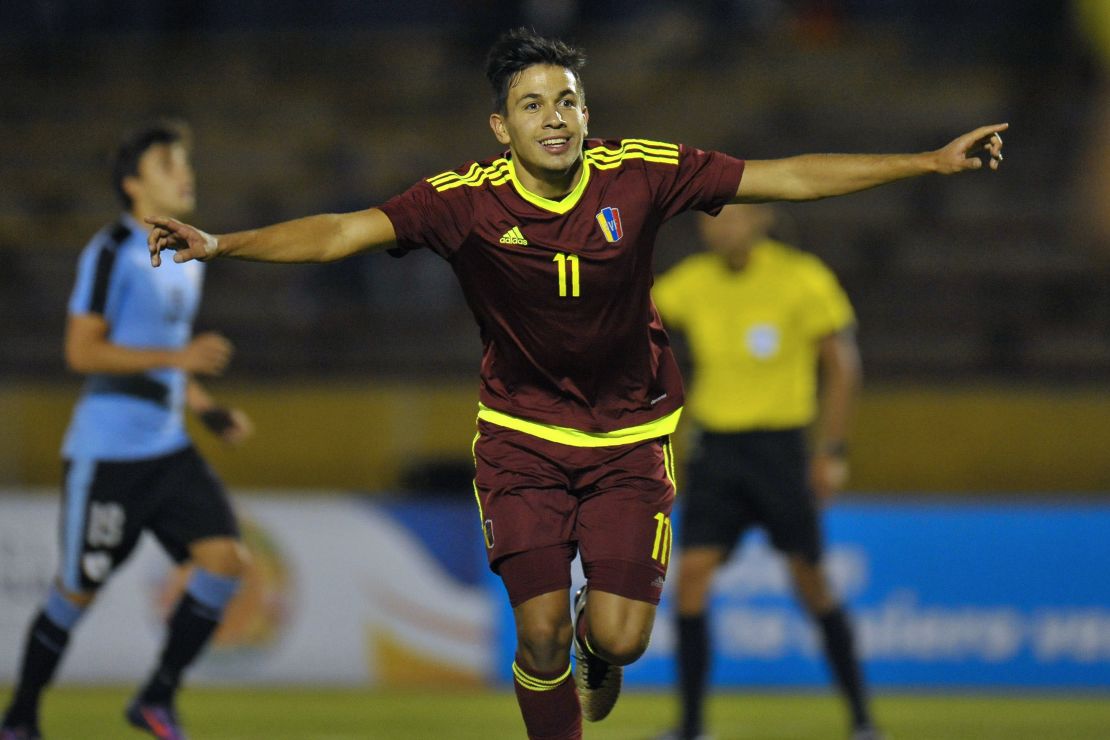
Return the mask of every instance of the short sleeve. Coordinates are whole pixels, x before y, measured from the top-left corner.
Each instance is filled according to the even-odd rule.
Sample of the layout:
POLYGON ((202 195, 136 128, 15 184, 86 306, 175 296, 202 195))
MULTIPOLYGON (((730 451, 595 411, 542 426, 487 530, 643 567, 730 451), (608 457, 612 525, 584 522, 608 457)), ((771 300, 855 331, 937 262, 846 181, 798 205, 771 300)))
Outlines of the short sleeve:
POLYGON ((389 251, 393 254, 402 254, 413 249, 428 248, 448 260, 470 234, 473 217, 473 210, 468 197, 469 188, 458 187, 439 191, 426 180, 414 185, 403 193, 392 198, 380 207, 390 220, 395 230, 398 249, 389 251))
POLYGON ((700 210, 714 215, 736 195, 744 168, 744 161, 718 152, 709 152, 679 144, 678 166, 656 166, 650 168, 656 207, 660 210, 664 221, 688 210, 700 210))
POLYGON ((807 260, 804 282, 807 291, 806 308, 804 319, 806 335, 816 339, 836 333, 854 324, 855 316, 852 305, 833 272, 817 259, 812 257, 807 260))
POLYGON ((115 302, 114 295, 121 290, 121 280, 117 266, 117 251, 109 245, 88 246, 82 253, 78 263, 76 279, 68 305, 68 311, 71 315, 92 314, 105 315, 108 311, 109 302, 115 302))

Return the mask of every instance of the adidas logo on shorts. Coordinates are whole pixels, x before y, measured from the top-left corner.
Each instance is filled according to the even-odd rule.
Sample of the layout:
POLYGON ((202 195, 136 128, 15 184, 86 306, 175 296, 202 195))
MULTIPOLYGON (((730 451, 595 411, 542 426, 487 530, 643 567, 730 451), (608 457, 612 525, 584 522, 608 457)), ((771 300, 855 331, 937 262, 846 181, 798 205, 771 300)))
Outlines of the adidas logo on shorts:
POLYGON ((518 226, 514 226, 501 237, 499 241, 503 244, 528 245, 529 243, 520 230, 518 226))

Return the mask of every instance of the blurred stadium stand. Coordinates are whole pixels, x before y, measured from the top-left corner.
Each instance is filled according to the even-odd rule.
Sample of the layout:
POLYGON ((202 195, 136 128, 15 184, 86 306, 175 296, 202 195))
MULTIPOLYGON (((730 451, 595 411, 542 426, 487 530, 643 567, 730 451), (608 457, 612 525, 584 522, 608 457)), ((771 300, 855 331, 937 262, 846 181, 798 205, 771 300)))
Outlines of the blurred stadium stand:
MULTIPOLYGON (((1008 3, 1006 16, 989 23, 992 4, 901 2, 898 15, 882 2, 590 4, 590 16, 571 2, 562 17, 592 56, 586 76, 594 135, 637 135, 682 141, 758 159, 808 151, 880 151, 931 148, 980 121, 1013 121, 1003 175, 915 181, 844 199, 786 207, 793 237, 835 266, 859 308, 864 359, 871 380, 975 378, 1095 382, 1110 378, 1110 299, 1106 271, 1073 236, 1070 208, 1084 127, 1083 93, 1089 83, 1082 58, 1067 52, 1067 16, 1052 3, 1008 3)), ((41 378, 62 373, 59 340, 75 251, 114 211, 103 162, 120 131, 158 113, 182 114, 196 127, 200 204, 197 221, 215 230, 235 229, 323 210, 351 210, 381 201, 417 179, 498 151, 484 124, 488 109, 480 50, 497 28, 529 19, 529 3, 493 3, 479 12, 462 3, 313 3, 310 14, 298 3, 82 3, 80 11, 34 2, 2 11, 3 110, 0 155, 7 183, 0 198, 0 279, 7 320, 0 329, 0 374, 41 378)), ((227 331, 240 347, 237 369, 257 376, 390 374, 472 377, 477 353, 476 333, 450 276, 438 261, 422 255, 397 261, 375 256, 330 266, 282 267, 222 263, 211 271, 202 323, 227 331)), ((679 222, 660 243, 661 268, 695 247, 687 224, 679 222)))

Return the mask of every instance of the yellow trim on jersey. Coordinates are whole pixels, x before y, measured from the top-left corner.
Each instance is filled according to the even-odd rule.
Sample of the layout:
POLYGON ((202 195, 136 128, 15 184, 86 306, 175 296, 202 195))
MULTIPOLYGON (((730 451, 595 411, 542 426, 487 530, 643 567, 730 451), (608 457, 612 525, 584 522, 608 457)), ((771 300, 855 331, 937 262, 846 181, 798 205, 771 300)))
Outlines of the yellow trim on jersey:
POLYGON ((591 166, 603 170, 617 168, 627 159, 641 159, 651 162, 677 166, 679 162, 679 147, 673 144, 643 139, 622 139, 620 147, 615 149, 600 146, 585 150, 582 161, 582 174, 573 190, 560 200, 551 200, 530 191, 521 183, 516 173, 515 162, 507 158, 500 158, 485 166, 473 162, 464 175, 451 170, 426 179, 438 193, 462 186, 479 187, 486 183, 496 186, 511 182, 520 196, 534 205, 557 214, 565 214, 577 205, 588 184, 591 166))
POLYGON ((669 438, 663 443, 663 450, 665 471, 677 495, 677 481, 675 473, 675 466, 673 448, 669 438))
POLYGON ((426 179, 438 193, 464 185, 474 187, 482 186, 487 180, 492 185, 498 185, 503 184, 511 178, 511 166, 509 160, 505 158, 501 158, 484 167, 474 162, 465 175, 451 170, 426 179))
POLYGON ((647 440, 666 436, 674 432, 682 411, 681 407, 663 417, 647 423, 608 432, 588 432, 575 429, 526 420, 489 408, 480 403, 479 407, 478 418, 494 424, 546 440, 576 447, 598 447, 631 444, 647 440))
POLYGON ((542 679, 532 676, 519 667, 518 663, 515 660, 512 665, 512 671, 515 678, 520 685, 528 690, 537 691, 549 691, 558 688, 569 676, 571 672, 571 668, 569 663, 565 672, 555 679, 542 679))
POLYGON ((617 149, 601 146, 589 148, 585 153, 594 155, 603 154, 611 157, 627 151, 636 151, 666 157, 677 158, 679 154, 679 145, 665 142, 633 138, 620 139, 620 147, 617 149))
POLYGON ((627 159, 641 159, 652 162, 677 166, 679 162, 679 149, 677 145, 642 139, 622 139, 620 148, 595 147, 586 151, 583 157, 586 161, 599 169, 610 169, 618 167, 627 159))
POLYGON ((427 178, 427 181, 434 186, 439 185, 450 180, 462 179, 474 176, 483 168, 476 162, 472 163, 466 174, 460 174, 455 171, 447 171, 431 177, 427 178))
POLYGON ((471 452, 475 470, 475 476, 472 482, 475 497, 478 509, 480 526, 487 549, 492 548, 493 544, 490 539, 486 530, 484 513, 476 479, 477 471, 476 446, 480 436, 480 432, 476 432, 472 442, 471 452))
POLYGON ((527 201, 543 209, 559 214, 565 214, 577 204, 585 190, 590 176, 590 169, 587 162, 583 161, 582 173, 577 184, 571 192, 558 201, 545 198, 530 191, 522 185, 516 173, 515 162, 509 159, 509 178, 519 195, 527 201))

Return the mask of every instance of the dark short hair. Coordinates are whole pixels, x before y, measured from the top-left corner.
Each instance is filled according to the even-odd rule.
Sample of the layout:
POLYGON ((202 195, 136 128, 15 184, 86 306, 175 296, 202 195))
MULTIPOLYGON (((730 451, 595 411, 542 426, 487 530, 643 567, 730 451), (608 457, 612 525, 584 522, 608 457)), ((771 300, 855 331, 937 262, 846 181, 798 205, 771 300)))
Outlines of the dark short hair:
POLYGON ((586 61, 585 52, 560 40, 541 36, 531 29, 521 27, 503 33, 492 46, 487 57, 486 75, 493 89, 494 110, 505 113, 509 87, 514 77, 528 67, 539 64, 559 66, 567 69, 573 73, 579 89, 579 93, 584 95, 580 72, 586 61))
POLYGON ((133 206, 132 200, 123 187, 123 182, 126 177, 138 175, 139 162, 145 152, 154 145, 181 143, 190 148, 192 139, 191 130, 186 122, 174 119, 164 119, 151 122, 126 134, 115 150, 112 159, 112 185, 123 207, 129 211, 133 206))

